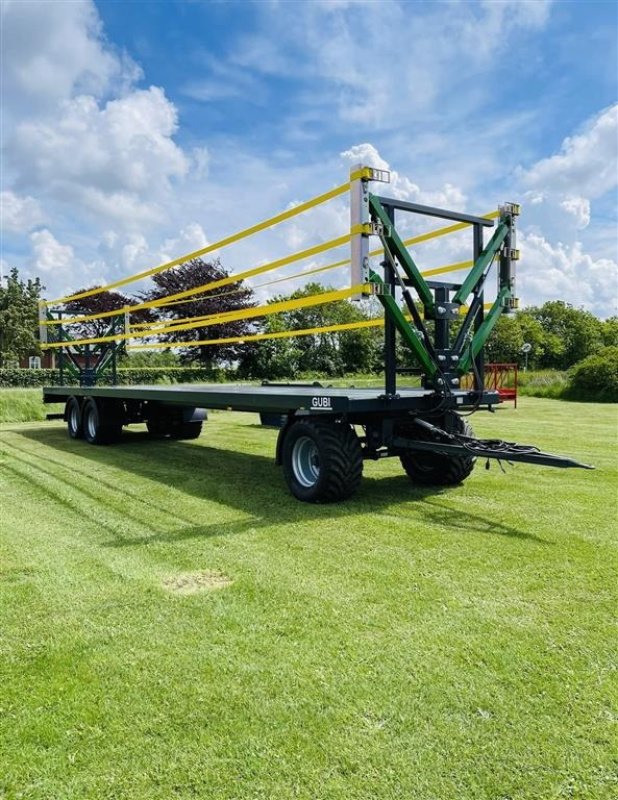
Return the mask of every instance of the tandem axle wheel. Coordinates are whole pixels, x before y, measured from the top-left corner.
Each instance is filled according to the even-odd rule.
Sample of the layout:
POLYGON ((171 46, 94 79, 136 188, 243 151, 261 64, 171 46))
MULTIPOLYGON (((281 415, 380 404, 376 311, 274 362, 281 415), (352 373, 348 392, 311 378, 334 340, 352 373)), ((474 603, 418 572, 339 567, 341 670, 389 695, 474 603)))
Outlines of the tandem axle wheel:
POLYGON ((360 442, 353 428, 345 422, 334 421, 302 420, 293 423, 282 432, 283 438, 281 454, 285 479, 291 492, 297 499, 308 502, 325 503, 340 501, 351 496, 358 489, 362 477, 363 457, 360 442))

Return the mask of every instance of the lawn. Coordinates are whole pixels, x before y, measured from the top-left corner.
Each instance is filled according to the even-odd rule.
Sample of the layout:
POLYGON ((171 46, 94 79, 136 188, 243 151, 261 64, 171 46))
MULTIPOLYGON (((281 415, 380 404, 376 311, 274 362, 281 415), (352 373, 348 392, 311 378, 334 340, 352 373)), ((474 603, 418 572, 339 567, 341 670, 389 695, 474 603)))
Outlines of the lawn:
POLYGON ((289 496, 272 458, 276 432, 258 427, 255 416, 214 412, 197 442, 150 441, 139 426, 120 445, 101 449, 68 439, 61 422, 8 423, 2 426, 2 545, 0 561, 0 797, 70 800, 206 798, 350 800, 535 800, 567 798, 616 800, 618 789, 616 406, 567 403, 524 397, 517 412, 510 407, 473 418, 477 434, 527 442, 595 464, 596 472, 505 465, 505 475, 494 461, 488 472, 481 462, 465 485, 439 492, 413 488, 395 459, 366 464, 361 492, 345 504, 324 507, 300 504, 289 496))

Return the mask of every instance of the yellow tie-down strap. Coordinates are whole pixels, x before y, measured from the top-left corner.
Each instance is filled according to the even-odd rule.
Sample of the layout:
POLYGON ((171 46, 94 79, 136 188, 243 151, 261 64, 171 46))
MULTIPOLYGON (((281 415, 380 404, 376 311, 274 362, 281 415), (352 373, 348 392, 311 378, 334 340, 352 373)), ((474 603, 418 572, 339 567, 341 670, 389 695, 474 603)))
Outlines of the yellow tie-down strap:
POLYGON ((347 331, 365 328, 380 327, 385 323, 383 318, 349 323, 342 323, 319 327, 271 333, 255 334, 239 337, 202 340, 191 342, 169 343, 171 342, 133 345, 128 345, 127 349, 172 348, 178 347, 232 344, 236 343, 241 344, 272 339, 282 339, 333 332, 347 331))
MULTIPOLYGON (((253 290, 259 289, 285 282, 294 280, 302 277, 306 277, 331 270, 344 265, 349 264, 349 259, 345 259, 324 266, 308 270, 272 280, 249 287, 253 290)), ((226 297, 246 292, 248 287, 241 287, 241 288, 230 290, 205 297, 198 297, 191 300, 179 300, 163 303, 164 306, 173 306, 179 304, 202 301, 206 299, 226 297)), ((131 323, 130 328, 148 327, 152 325, 159 324, 158 322, 131 323)))
MULTIPOLYGON (((134 345, 128 345, 127 349, 132 350, 166 348, 171 349, 182 347, 230 344, 238 344, 275 339, 283 339, 333 332, 341 332, 362 329, 382 327, 385 321, 383 317, 349 323, 342 323, 326 326, 270 333, 254 334, 244 336, 181 342, 159 342, 134 345)), ((462 306, 460 310, 462 314, 468 310, 468 306, 462 306)), ((484 309, 489 309, 493 303, 484 303, 484 309)), ((411 320, 410 316, 406 314, 406 319, 411 320)))
MULTIPOLYGON (((253 287, 255 289, 263 288, 283 282, 328 271, 349 264, 351 259, 343 259, 320 267, 263 283, 253 287)), ((422 235, 413 237, 403 241, 404 246, 409 246, 420 243, 423 241, 453 232, 453 229, 460 230, 467 227, 470 223, 461 223, 455 226, 447 226, 422 235)), ((471 260, 428 270, 421 272, 425 277, 471 267, 475 263, 471 260)), ((384 254, 383 249, 379 248, 369 252, 371 258, 384 254)), ((244 291, 244 289, 236 289, 225 293, 217 294, 218 297, 231 295, 244 291)), ((487 213, 483 218, 491 219, 499 217, 499 211, 487 213)), ((188 301, 178 300, 165 303, 161 305, 173 305, 188 301)), ((150 324, 152 323, 136 323, 136 327, 150 324)), ((203 300, 199 296, 196 301, 203 300)))
POLYGON ((348 243, 350 239, 350 234, 345 234, 339 237, 251 269, 214 281, 160 298, 111 311, 66 318, 61 320, 49 320, 44 324, 51 325, 61 325, 73 324, 111 317, 139 310, 164 306, 173 301, 177 301, 200 294, 274 270, 303 259, 309 258, 348 243))
MULTIPOLYGON (((284 281, 290 281, 299 277, 303 277, 333 269, 349 262, 349 260, 336 262, 319 268, 294 275, 268 282, 253 288, 260 288, 284 281)), ((446 273, 471 267, 474 261, 456 262, 455 263, 424 271, 421 274, 426 277, 446 273)), ((134 323, 129 326, 131 330, 152 329, 163 324, 160 320, 150 322, 134 323)), ((175 320, 173 324, 202 320, 208 318, 208 315, 196 315, 175 320)), ((212 297, 220 297, 232 295, 246 290, 242 289, 237 289, 230 291, 215 295, 212 297)))
MULTIPOLYGON (((136 304, 116 310, 60 319, 42 321, 42 325, 67 325, 107 318, 134 311, 185 302, 190 297, 205 294, 218 288, 263 274, 303 259, 309 258, 348 243, 353 233, 358 233, 361 226, 355 226, 349 233, 326 242, 240 273, 236 273, 225 278, 154 300, 136 304)), ((404 246, 410 246, 466 228, 471 223, 458 223, 454 225, 447 226, 404 240, 404 246)), ((324 272, 351 263, 348 258, 316 269, 263 284, 265 286, 308 275, 324 272)), ((425 277, 467 268, 474 264, 471 260, 429 270, 422 272, 425 277)), ((110 288, 110 284, 94 291, 47 303, 48 305, 89 296, 110 288)), ((369 252, 370 257, 381 256, 384 252, 381 247, 369 252)), ((488 219, 496 218, 500 212, 494 211, 483 216, 488 219)), ((200 250, 183 258, 188 260, 199 255, 200 250)), ((168 266, 177 266, 183 260, 178 260, 173 263, 169 262, 168 266)))
POLYGON ((246 308, 236 311, 213 315, 200 321, 179 325, 168 325, 157 329, 98 337, 94 337, 71 341, 52 342, 42 345, 43 349, 121 341, 129 339, 144 337, 222 324, 233 321, 250 319, 280 313, 286 311, 315 306, 346 299, 367 289, 364 283, 349 288, 327 292, 304 298, 293 299, 254 308, 246 308))
MULTIPOLYGON (((47 306, 62 304, 74 300, 81 299, 120 287, 170 269, 183 263, 215 251, 230 245, 261 231, 265 230, 349 191, 350 185, 349 181, 337 187, 265 220, 197 250, 183 255, 154 267, 102 286, 45 302, 47 306)), ((362 176, 359 171, 358 178, 362 176)))

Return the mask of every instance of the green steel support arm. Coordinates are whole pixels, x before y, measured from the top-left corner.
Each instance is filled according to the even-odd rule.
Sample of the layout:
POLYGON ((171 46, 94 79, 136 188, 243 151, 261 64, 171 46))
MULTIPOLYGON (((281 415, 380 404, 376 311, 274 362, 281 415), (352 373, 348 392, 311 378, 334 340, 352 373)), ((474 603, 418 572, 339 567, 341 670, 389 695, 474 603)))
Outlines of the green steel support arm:
POLYGON ((384 227, 384 236, 389 248, 401 265, 418 294, 425 309, 426 315, 430 315, 434 307, 434 300, 432 292, 417 267, 408 250, 396 231, 385 209, 376 197, 370 194, 369 201, 371 215, 384 227))
POLYGON ((487 245, 478 258, 458 291, 453 298, 453 302, 458 303, 463 305, 475 287, 496 254, 500 249, 510 229, 508 225, 503 222, 501 222, 487 245))
POLYGON ((370 281, 379 287, 380 290, 377 295, 385 310, 385 313, 391 317, 404 340, 414 353, 421 364, 431 377, 437 372, 437 367, 417 334, 415 329, 408 322, 398 306, 396 300, 392 295, 385 292, 386 287, 383 280, 374 272, 370 271, 370 281))
MULTIPOLYGON (((96 375, 102 374, 109 365, 113 354, 113 350, 118 346, 114 343, 111 344, 107 343, 95 347, 92 352, 94 355, 98 350, 98 360, 93 368, 96 375)), ((67 348, 73 346, 79 356, 84 355, 84 346, 80 345, 73 345, 74 338, 65 330, 61 326, 57 329, 58 335, 58 341, 66 342, 67 348)), ((112 335, 118 331, 118 327, 124 320, 124 315, 119 313, 118 317, 112 317, 108 328, 104 336, 112 335)), ((70 353, 67 353, 68 359, 65 366, 72 377, 80 379, 80 371, 75 365, 71 358, 70 353)), ((47 315, 47 320, 55 320, 55 318, 48 310, 47 315)))
POLYGON ((473 359, 477 357, 502 314, 505 300, 510 297, 512 293, 508 287, 503 287, 499 292, 492 306, 481 325, 475 333, 471 341, 471 346, 467 348, 458 365, 458 372, 463 375, 471 369, 473 359))

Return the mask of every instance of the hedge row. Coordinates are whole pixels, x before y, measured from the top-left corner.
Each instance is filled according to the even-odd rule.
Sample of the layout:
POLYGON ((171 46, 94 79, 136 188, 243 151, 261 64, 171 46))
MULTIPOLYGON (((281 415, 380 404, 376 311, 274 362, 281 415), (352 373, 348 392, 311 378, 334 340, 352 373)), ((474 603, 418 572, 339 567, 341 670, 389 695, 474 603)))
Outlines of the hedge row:
POLYGON ((597 402, 618 402, 618 346, 609 346, 602 349, 597 353, 582 360, 569 370, 569 390, 568 399, 588 399, 591 395, 597 402))
MULTIPOLYGON (((117 384, 122 385, 169 383, 222 382, 233 380, 237 377, 236 370, 219 368, 211 369, 196 367, 170 367, 168 368, 118 368, 117 373, 117 384)), ((59 369, 13 369, 0 369, 0 387, 30 387, 68 385, 76 385, 77 381, 65 371, 64 380, 60 380, 59 369)), ((111 375, 107 374, 97 382, 101 385, 111 384, 111 375)))

